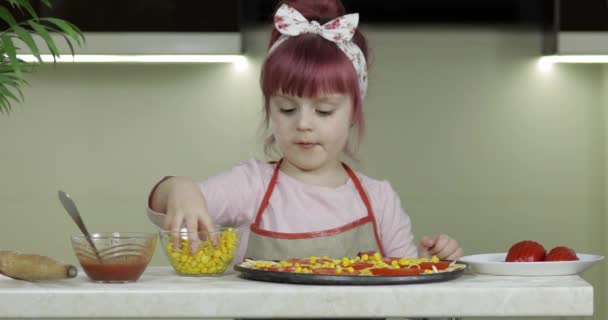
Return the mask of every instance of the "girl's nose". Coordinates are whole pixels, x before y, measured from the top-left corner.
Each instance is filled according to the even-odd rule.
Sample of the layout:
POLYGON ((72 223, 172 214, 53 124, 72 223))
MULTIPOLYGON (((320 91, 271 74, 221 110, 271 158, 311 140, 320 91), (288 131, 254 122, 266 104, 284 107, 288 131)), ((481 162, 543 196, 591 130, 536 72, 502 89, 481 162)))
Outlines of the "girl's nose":
POLYGON ((301 131, 311 130, 313 126, 313 118, 309 111, 302 108, 303 110, 299 111, 297 116, 296 123, 297 129, 301 131))

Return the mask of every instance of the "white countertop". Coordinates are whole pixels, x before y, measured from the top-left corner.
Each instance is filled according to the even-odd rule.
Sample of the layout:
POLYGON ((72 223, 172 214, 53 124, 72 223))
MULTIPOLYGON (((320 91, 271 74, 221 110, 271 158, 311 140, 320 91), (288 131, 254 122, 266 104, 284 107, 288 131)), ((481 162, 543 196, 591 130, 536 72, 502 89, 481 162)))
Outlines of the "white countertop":
POLYGON ((523 316, 589 316, 593 314, 593 287, 579 276, 537 277, 517 277, 468 274, 452 281, 424 284, 369 286, 329 286, 284 284, 252 281, 239 278, 235 273, 218 277, 180 277, 169 267, 149 267, 138 282, 125 284, 105 284, 90 282, 81 269, 76 279, 33 283, 15 280, 0 276, 0 318, 60 318, 155 317, 168 318, 191 317, 204 318, 339 317, 412 317, 523 316))

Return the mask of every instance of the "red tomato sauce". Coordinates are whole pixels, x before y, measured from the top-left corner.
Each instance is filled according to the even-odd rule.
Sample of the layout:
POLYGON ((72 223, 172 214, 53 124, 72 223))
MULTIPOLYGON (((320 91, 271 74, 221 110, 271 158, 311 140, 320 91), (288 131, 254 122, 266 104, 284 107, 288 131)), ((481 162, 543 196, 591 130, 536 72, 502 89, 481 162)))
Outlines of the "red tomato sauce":
POLYGON ((148 263, 144 258, 137 256, 132 256, 128 257, 121 257, 117 259, 113 259, 108 261, 104 260, 103 263, 93 260, 81 261, 80 263, 83 269, 90 279, 95 281, 110 282, 129 282, 138 280, 143 273, 148 263))

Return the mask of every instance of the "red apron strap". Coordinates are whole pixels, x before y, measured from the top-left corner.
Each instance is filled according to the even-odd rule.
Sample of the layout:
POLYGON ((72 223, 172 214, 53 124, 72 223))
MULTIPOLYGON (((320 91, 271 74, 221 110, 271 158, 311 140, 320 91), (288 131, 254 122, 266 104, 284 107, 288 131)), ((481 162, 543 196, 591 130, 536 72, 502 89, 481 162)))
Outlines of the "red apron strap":
MULTIPOLYGON (((377 223, 369 200, 358 178, 352 169, 344 163, 342 163, 343 166, 352 180, 368 212, 367 218, 373 223, 374 235, 382 256, 386 255, 384 249, 380 240, 377 223)), ((277 181, 280 167, 283 160, 283 158, 277 162, 272 176, 253 223, 252 225, 252 229, 260 229, 259 226, 263 212, 265 211, 277 181)))
POLYGON ((253 226, 258 227, 261 220, 261 217, 268 204, 271 195, 273 191, 277 181, 278 177, 279 169, 283 159, 281 159, 276 163, 273 175, 270 181, 265 194, 259 208, 254 221, 253 226))
POLYGON ((382 256, 385 256, 385 252, 380 240, 378 228, 374 213, 371 204, 368 197, 357 176, 354 172, 349 166, 342 162, 344 168, 353 181, 364 203, 367 209, 368 213, 368 217, 371 221, 373 225, 374 233, 378 247, 382 256))

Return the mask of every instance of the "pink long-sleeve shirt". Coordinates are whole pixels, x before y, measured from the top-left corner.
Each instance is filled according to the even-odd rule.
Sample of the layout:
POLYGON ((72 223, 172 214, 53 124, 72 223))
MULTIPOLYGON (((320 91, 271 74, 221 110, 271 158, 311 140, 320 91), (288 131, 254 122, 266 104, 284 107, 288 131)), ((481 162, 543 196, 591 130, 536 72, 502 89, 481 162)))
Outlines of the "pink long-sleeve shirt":
MULTIPOLYGON (((287 233, 301 233, 318 231, 340 227, 367 215, 367 210, 351 178, 343 185, 335 188, 312 185, 300 181, 279 171, 277 183, 260 223, 260 227, 266 230, 287 233)), ((273 173, 274 165, 260 160, 248 158, 229 170, 200 182, 199 186, 206 199, 209 213, 215 224, 232 226, 242 231, 241 244, 235 260, 240 262, 244 256, 250 231, 249 227, 254 220, 273 173)), ((399 197, 388 182, 376 180, 357 172, 357 176, 368 196, 378 225, 380 240, 387 256, 404 257, 416 257, 417 251, 409 217, 403 210, 399 197)), ((155 212, 149 208, 147 210, 150 220, 158 226, 162 226, 165 214, 155 212)))

